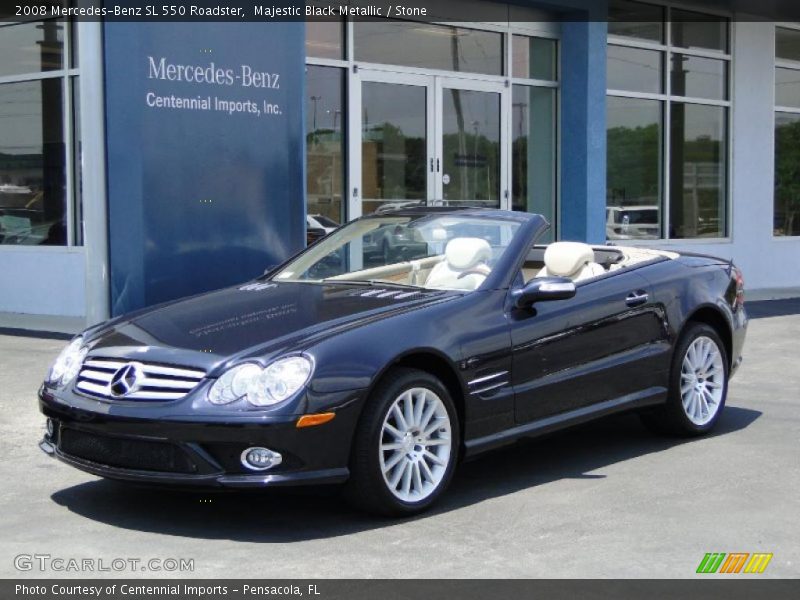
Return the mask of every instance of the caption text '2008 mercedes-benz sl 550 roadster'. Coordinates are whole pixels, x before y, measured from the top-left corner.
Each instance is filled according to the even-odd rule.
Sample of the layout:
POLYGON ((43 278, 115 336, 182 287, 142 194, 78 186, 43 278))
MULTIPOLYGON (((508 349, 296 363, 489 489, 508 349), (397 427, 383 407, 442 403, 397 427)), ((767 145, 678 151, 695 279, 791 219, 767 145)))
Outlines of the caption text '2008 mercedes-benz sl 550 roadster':
POLYGON ((409 515, 429 507, 447 488, 459 460, 499 446, 620 411, 636 410, 651 429, 684 436, 704 435, 714 427, 724 410, 729 378, 740 363, 747 321, 741 272, 730 262, 711 257, 631 247, 564 242, 536 244, 548 225, 541 215, 486 209, 420 207, 389 211, 352 221, 256 280, 126 315, 88 329, 73 340, 55 361, 38 395, 48 425, 41 449, 71 465, 102 477, 154 484, 243 488, 326 483, 342 484, 345 495, 359 507, 382 514, 409 515), (392 252, 386 254, 379 240, 393 239, 392 252))

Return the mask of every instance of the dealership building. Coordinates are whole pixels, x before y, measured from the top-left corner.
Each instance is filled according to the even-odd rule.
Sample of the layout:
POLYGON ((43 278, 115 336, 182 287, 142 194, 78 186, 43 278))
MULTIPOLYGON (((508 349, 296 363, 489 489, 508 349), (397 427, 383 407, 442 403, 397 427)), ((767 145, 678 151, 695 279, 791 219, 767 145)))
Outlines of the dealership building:
POLYGON ((742 268, 751 297, 800 296, 800 23, 739 12, 732 2, 521 0, 514 3, 460 2, 470 21, 452 22, 452 15, 429 14, 423 21, 373 20, 192 22, 100 21, 37 17, 0 24, 0 325, 71 331, 113 315, 252 278, 305 246, 308 232, 406 203, 460 203, 541 213, 553 224, 546 238, 646 246, 712 254, 734 260, 742 268))

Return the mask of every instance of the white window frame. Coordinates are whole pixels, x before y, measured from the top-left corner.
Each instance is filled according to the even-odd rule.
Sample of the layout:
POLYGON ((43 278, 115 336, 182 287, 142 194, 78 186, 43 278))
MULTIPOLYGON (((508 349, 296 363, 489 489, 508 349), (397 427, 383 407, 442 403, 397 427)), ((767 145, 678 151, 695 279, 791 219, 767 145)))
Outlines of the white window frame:
POLYGON ((732 240, 733 208, 731 200, 733 180, 731 167, 733 160, 733 104, 732 99, 734 70, 733 65, 734 29, 730 13, 709 9, 698 10, 698 8, 677 2, 652 2, 632 0, 640 4, 646 4, 664 9, 664 43, 659 43, 647 40, 609 34, 607 38, 607 46, 614 46, 659 51, 662 57, 662 93, 638 92, 608 88, 606 93, 607 97, 635 98, 661 101, 662 127, 660 176, 662 196, 660 204, 661 212, 661 236, 656 240, 624 240, 627 245, 646 245, 655 241, 667 241, 696 244, 728 242, 732 240), (670 171, 671 129, 671 105, 676 102, 680 103, 724 107, 726 111, 726 136, 725 211, 724 236, 718 237, 674 238, 669 236, 671 191, 670 171), (670 68, 670 58, 674 54, 721 60, 725 61, 727 67, 726 88, 726 100, 673 95, 670 68), (727 51, 722 51, 679 47, 672 44, 672 25, 670 13, 672 9, 684 10, 728 19, 727 51))
POLYGON ((306 55, 306 65, 337 67, 345 70, 345 107, 347 127, 344 150, 346 158, 344 216, 346 222, 361 215, 361 180, 360 113, 361 100, 359 70, 384 71, 388 76, 395 75, 399 84, 404 77, 417 75, 434 76, 450 81, 461 80, 465 84, 473 83, 479 87, 493 83, 504 88, 506 92, 501 94, 502 125, 505 143, 501 151, 504 169, 502 174, 504 181, 501 191, 501 208, 510 208, 512 203, 513 178, 512 133, 512 85, 519 85, 551 88, 556 90, 555 149, 554 186, 554 209, 556 233, 560 230, 561 210, 561 188, 560 184, 561 168, 561 129, 560 125, 561 103, 561 60, 562 52, 558 29, 549 23, 535 23, 533 27, 528 22, 490 23, 430 22, 434 24, 500 33, 503 37, 503 73, 499 75, 490 75, 423 68, 359 61, 355 59, 354 38, 354 22, 346 19, 344 26, 345 57, 341 59, 320 58, 306 55), (552 39, 557 41, 557 77, 556 81, 512 77, 512 44, 514 35, 552 39))
MULTIPOLYGON (((776 41, 775 56, 775 69, 779 68, 791 70, 800 73, 800 60, 796 61, 785 59, 779 59, 777 56, 777 43, 776 41)), ((773 122, 775 123, 779 113, 800 115, 800 107, 796 107, 782 106, 777 104, 777 94, 774 101, 774 113, 773 122)), ((800 34, 800 23, 787 22, 775 23, 775 29, 788 29, 796 31, 800 34)), ((800 234, 796 235, 776 235, 774 225, 772 231, 772 240, 795 240, 800 239, 800 234)), ((775 215, 775 202, 773 196, 773 222, 775 215)))
MULTIPOLYGON (((66 246, 18 245, 0 244, 0 251, 13 251, 17 250, 32 251, 71 251, 68 249, 82 246, 83 242, 78 230, 82 224, 76 222, 78 192, 77 191, 75 132, 74 127, 76 122, 73 104, 74 93, 79 89, 77 77, 81 74, 78 66, 73 66, 73 49, 77 39, 77 23, 69 19, 45 19, 58 22, 63 25, 62 56, 62 68, 58 70, 33 72, 4 76, 0 77, 0 85, 5 84, 31 82, 49 79, 60 79, 62 96, 62 136, 65 148, 65 223, 67 235, 66 246)), ((43 19, 27 19, 0 25, 0 36, 4 27, 11 27, 25 23, 41 23, 43 19)))

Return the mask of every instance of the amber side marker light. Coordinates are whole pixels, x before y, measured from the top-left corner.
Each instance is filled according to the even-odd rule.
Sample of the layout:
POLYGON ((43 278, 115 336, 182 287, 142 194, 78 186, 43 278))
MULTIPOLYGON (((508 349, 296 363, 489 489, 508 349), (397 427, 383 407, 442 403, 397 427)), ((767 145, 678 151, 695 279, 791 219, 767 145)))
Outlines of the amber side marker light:
POLYGON ((296 428, 302 428, 320 425, 328 422, 334 419, 336 413, 330 412, 325 413, 311 414, 301 416, 296 423, 296 428))

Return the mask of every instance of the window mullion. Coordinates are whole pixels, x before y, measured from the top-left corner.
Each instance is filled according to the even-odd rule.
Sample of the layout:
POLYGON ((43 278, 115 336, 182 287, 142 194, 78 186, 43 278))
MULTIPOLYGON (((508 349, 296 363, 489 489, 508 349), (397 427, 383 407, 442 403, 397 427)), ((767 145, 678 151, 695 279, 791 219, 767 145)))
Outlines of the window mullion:
POLYGON ((74 221, 75 211, 75 195, 73 143, 72 112, 72 84, 71 77, 65 77, 62 84, 63 102, 62 106, 63 114, 62 122, 65 158, 64 162, 66 191, 65 195, 66 209, 65 213, 66 245, 71 246, 75 245, 75 225, 74 221))
POLYGON ((665 53, 664 82, 664 89, 666 96, 663 108, 663 148, 664 153, 662 165, 663 188, 662 209, 662 235, 664 239, 670 239, 671 178, 671 150, 672 138, 671 134, 672 72, 672 28, 670 16, 671 8, 667 8, 667 19, 665 25, 665 32, 667 48, 665 53))

